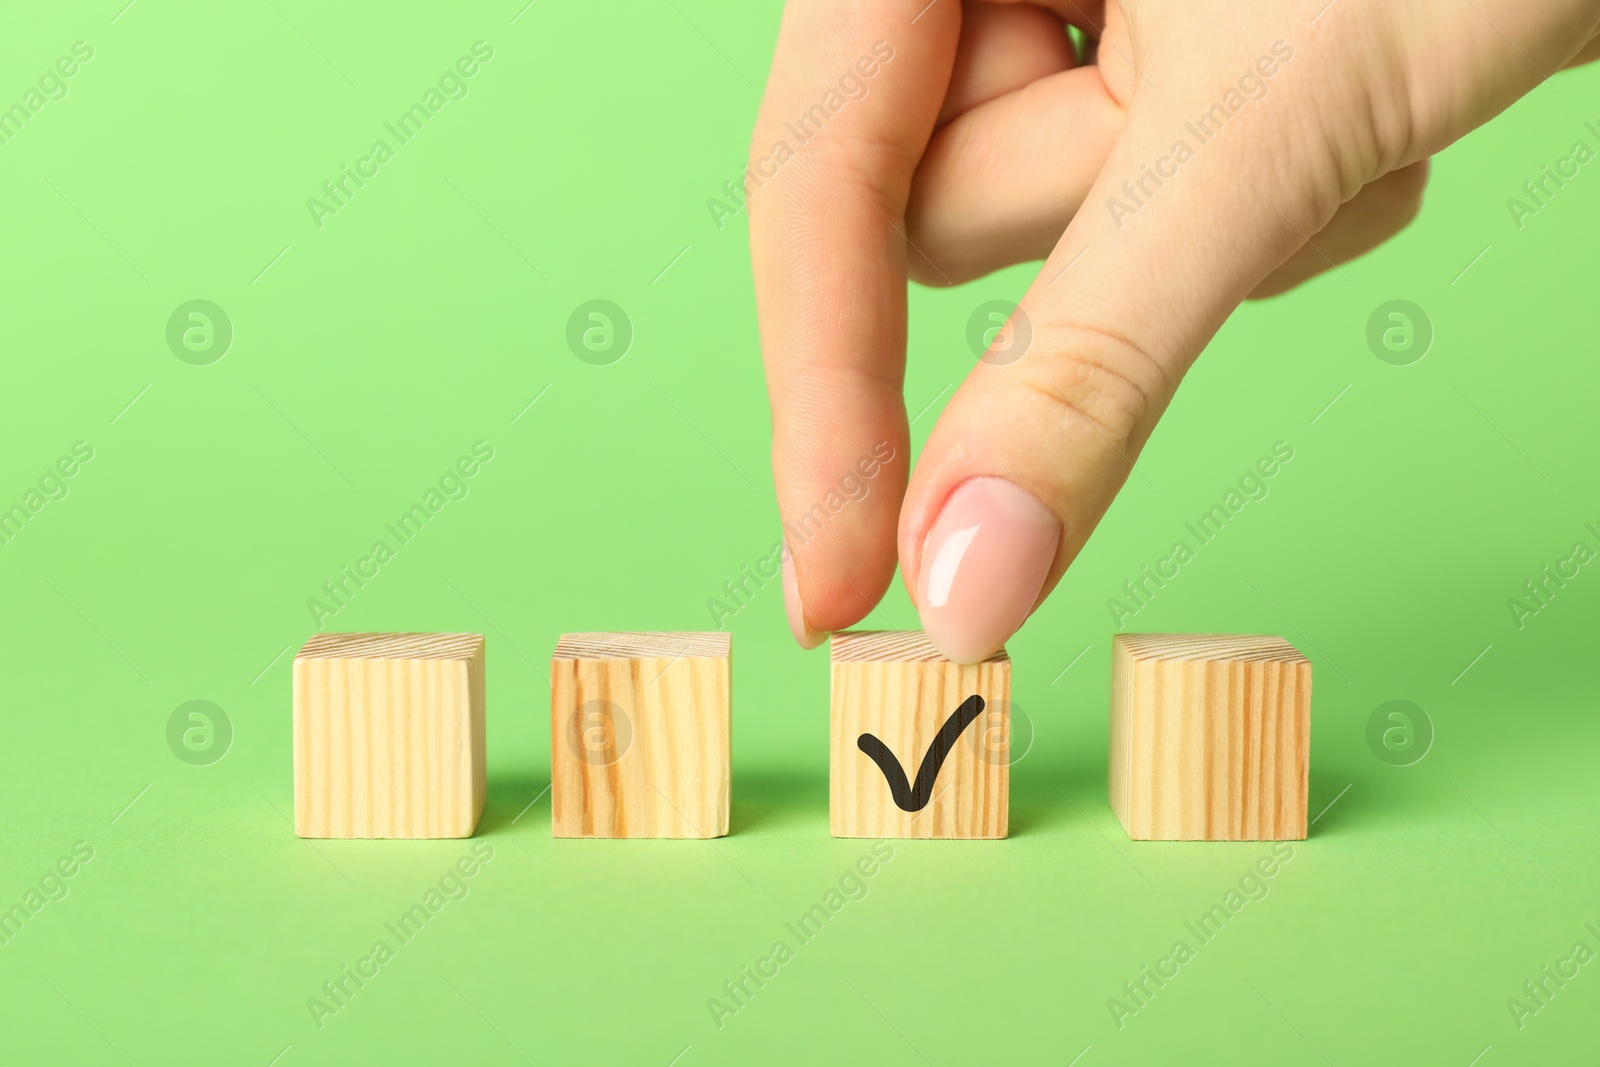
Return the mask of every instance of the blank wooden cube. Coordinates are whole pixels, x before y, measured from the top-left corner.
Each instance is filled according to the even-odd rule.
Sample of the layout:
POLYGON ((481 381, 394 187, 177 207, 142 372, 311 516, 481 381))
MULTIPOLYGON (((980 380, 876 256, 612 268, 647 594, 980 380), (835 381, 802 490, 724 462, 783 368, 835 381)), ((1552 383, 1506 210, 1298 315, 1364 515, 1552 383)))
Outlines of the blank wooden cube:
POLYGON ((485 804, 485 665, 483 636, 475 634, 334 634, 316 634, 297 654, 293 667, 295 826, 298 836, 320 838, 459 838, 472 836, 485 804))
POLYGON ((1130 838, 1173 840, 1301 840, 1307 836, 1311 663, 1281 637, 1266 636, 1119 634, 1114 639, 1109 774, 1110 803, 1130 838))
POLYGON ((552 802, 553 833, 557 837, 650 838, 709 838, 727 835, 730 809, 730 713, 731 637, 719 632, 647 633, 571 633, 561 637, 551 662, 552 802))
POLYGON ((942 657, 921 632, 864 631, 836 633, 831 641, 830 828, 835 837, 1004 839, 1008 832, 1010 660, 1003 650, 983 664, 961 665, 942 657))

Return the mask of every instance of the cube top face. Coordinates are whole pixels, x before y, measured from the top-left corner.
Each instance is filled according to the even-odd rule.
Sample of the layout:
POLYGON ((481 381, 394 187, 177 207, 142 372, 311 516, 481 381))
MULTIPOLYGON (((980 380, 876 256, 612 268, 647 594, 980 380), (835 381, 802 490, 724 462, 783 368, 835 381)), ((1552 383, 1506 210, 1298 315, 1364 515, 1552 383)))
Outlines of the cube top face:
POLYGON ((725 633, 599 633, 563 635, 551 660, 552 827, 555 837, 711 838, 727 834, 730 809, 731 638, 725 633))
POLYGON ((467 660, 480 653, 484 645, 483 635, 474 634, 382 633, 325 633, 312 636, 297 654, 296 659, 446 659, 467 660))
POLYGON ((308 640, 293 665, 295 826, 298 836, 330 838, 455 838, 472 836, 485 803, 485 658, 481 634, 320 634, 308 640))
POLYGON ((1108 786, 1111 805, 1131 838, 1149 840, 1300 840, 1307 836, 1311 680, 1311 663, 1283 638, 1255 635, 1117 635, 1114 641, 1108 786))
POLYGON ((1115 646, 1136 660, 1166 662, 1196 660, 1211 662, 1254 662, 1309 663, 1307 659, 1282 637, 1265 635, 1174 634, 1117 634, 1114 640, 1115 646))
POLYGON ((554 659, 585 659, 728 658, 731 654, 731 635, 724 632, 603 632, 599 633, 575 633, 562 635, 553 654, 554 659))
MULTIPOLYGON (((921 663, 955 665, 936 649, 922 631, 846 631, 833 634, 830 643, 830 655, 832 664, 880 662, 921 663)), ((985 663, 1009 663, 1009 657, 1002 648, 985 663)))
POLYGON ((1010 661, 1003 651, 983 663, 962 666, 941 656, 920 632, 840 632, 831 638, 830 829, 835 837, 948 838, 989 839, 1005 837, 1008 831, 1009 777, 1010 661))

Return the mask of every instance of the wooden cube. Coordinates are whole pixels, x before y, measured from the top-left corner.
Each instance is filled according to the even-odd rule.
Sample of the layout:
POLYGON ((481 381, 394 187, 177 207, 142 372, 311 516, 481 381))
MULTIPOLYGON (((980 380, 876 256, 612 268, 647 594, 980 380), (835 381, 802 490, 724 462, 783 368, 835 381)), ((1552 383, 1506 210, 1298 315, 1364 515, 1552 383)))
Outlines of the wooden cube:
POLYGON ((1114 638, 1108 783, 1111 805, 1130 838, 1172 840, 1301 840, 1307 836, 1311 663, 1281 637, 1258 636, 1119 634, 1114 638))
POLYGON ((836 633, 831 641, 830 828, 835 837, 1004 839, 1008 832, 1010 660, 1003 650, 983 664, 961 665, 942 657, 921 632, 864 631, 836 633))
POLYGON ((295 826, 298 836, 318 838, 458 838, 472 836, 485 804, 485 665, 483 636, 475 634, 333 634, 314 635, 296 655, 293 667, 295 826))
POLYGON ((551 661, 552 823, 555 837, 713 838, 727 835, 730 809, 730 721, 731 637, 721 632, 627 633, 572 633, 561 637, 551 661))

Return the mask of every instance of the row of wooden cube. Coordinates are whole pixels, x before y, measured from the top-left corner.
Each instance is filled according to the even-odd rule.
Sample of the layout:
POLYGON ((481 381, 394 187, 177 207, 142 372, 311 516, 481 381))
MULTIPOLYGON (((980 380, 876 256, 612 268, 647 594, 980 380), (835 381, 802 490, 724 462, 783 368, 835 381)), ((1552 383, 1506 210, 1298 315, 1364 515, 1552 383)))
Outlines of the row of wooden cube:
MULTIPOLYGON (((1117 635, 1114 652, 1109 782, 1111 805, 1130 836, 1139 839, 1241 840, 1305 838, 1309 740, 1310 663, 1280 638, 1201 635, 1117 635)), ((417 838, 472 835, 486 803, 484 638, 469 634, 324 634, 312 638, 296 657, 294 669, 295 824, 302 837, 417 838)), ((557 837, 711 838, 728 833, 730 802, 731 647, 725 633, 587 633, 564 635, 551 658, 552 827, 557 837)), ((942 658, 921 633, 855 632, 832 637, 829 824, 835 837, 1000 838, 1007 834, 1009 801, 1010 661, 1004 652, 980 664, 961 665, 942 658)))

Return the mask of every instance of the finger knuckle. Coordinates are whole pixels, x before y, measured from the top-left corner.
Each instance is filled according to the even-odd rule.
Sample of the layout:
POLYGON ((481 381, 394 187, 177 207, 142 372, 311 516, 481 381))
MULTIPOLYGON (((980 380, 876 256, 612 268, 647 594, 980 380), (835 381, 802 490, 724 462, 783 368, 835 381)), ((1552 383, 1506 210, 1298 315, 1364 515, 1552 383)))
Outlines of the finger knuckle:
POLYGON ((1039 359, 1023 359, 1025 385, 1046 398, 1075 432, 1088 431, 1090 440, 1097 438, 1131 462, 1130 454, 1148 435, 1150 424, 1171 391, 1173 378, 1164 365, 1137 342, 1106 329, 1079 327, 1058 327, 1043 332, 1034 342, 1039 359))
POLYGON ((746 173, 751 214, 784 219, 799 217, 820 220, 855 201, 864 210, 868 206, 892 219, 904 213, 905 182, 895 177, 909 174, 916 161, 896 139, 863 131, 825 129, 800 145, 792 144, 792 137, 757 134, 753 140, 746 173))

